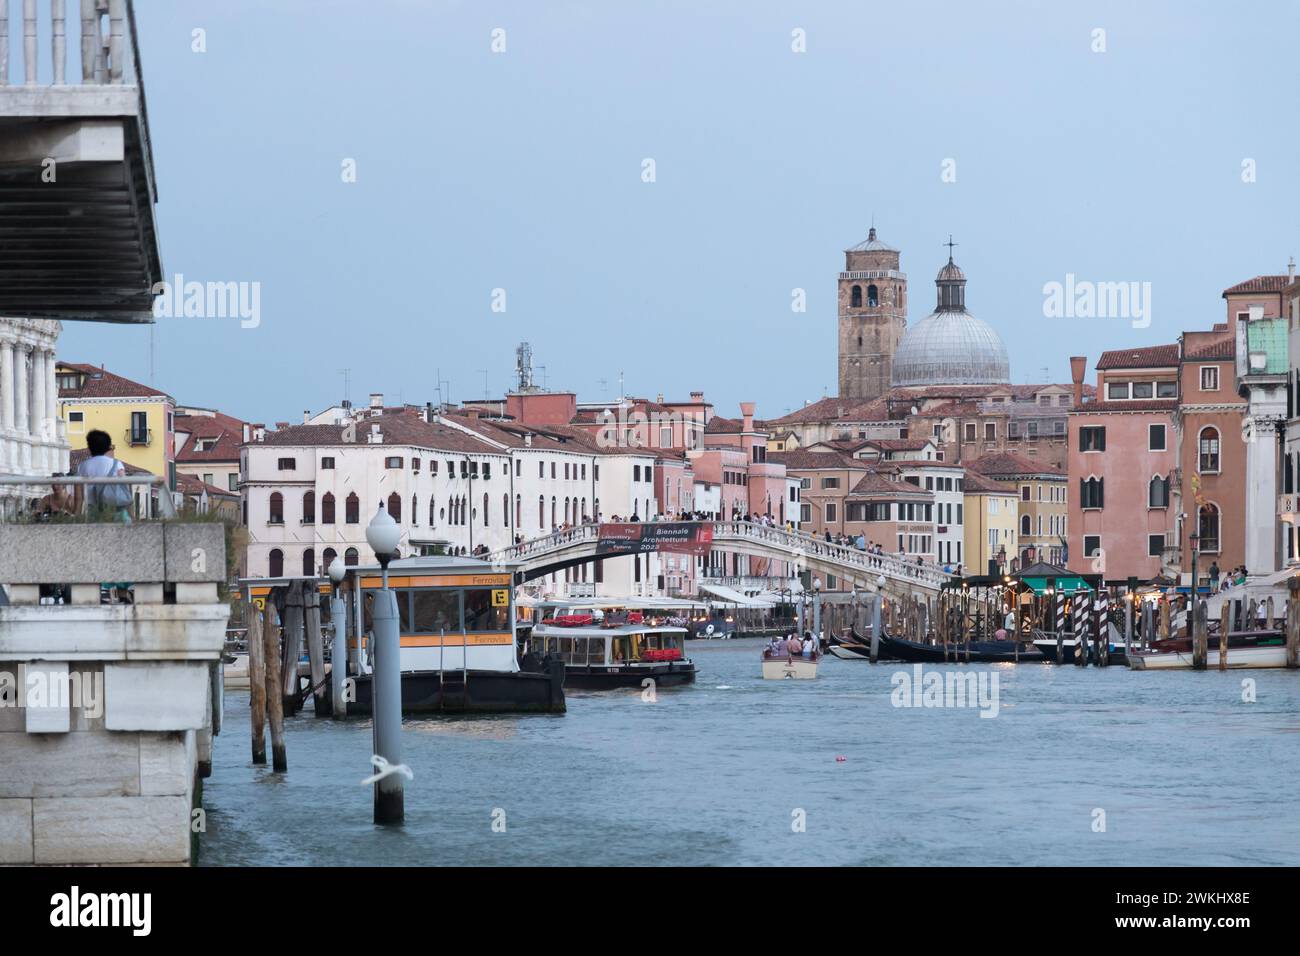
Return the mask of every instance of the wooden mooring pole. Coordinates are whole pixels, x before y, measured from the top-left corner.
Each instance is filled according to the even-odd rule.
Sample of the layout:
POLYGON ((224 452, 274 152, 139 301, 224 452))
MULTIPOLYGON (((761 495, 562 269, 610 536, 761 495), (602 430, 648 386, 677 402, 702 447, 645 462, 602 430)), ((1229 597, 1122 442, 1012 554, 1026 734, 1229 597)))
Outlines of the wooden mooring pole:
POLYGON ((1208 651, 1207 642, 1207 605, 1193 594, 1191 603, 1188 609, 1188 620, 1192 638, 1193 657, 1192 666, 1194 670, 1205 670, 1207 666, 1208 651))
POLYGON ((281 667, 281 646, 279 619, 274 603, 268 597, 263 625, 265 643, 266 677, 265 683, 272 747, 272 765, 274 771, 283 772, 287 770, 287 761, 284 737, 284 697, 282 692, 281 667))
POLYGON ((1228 651, 1228 636, 1231 629, 1231 605, 1225 598, 1222 602, 1221 608, 1219 640, 1219 655, 1218 668, 1221 672, 1227 669, 1228 651))
POLYGON ((266 681, 265 650, 263 632, 263 616, 261 610, 250 601, 246 609, 248 664, 250 688, 252 762, 256 764, 266 764, 265 730, 266 716, 266 681))
POLYGON ((331 704, 325 672, 324 647, 319 600, 319 589, 309 582, 304 587, 304 623, 310 666, 314 713, 318 717, 327 717, 331 712, 331 704))
POLYGON ((1288 581, 1288 587, 1289 597, 1286 609, 1286 668, 1291 669, 1300 668, 1300 577, 1293 576, 1288 581))

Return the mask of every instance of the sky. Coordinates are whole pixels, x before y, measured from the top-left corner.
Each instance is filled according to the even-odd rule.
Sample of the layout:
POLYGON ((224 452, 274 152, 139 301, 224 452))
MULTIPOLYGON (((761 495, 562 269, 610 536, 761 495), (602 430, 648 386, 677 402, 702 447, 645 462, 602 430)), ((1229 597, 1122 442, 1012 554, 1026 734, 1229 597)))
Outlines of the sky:
POLYGON ((136 0, 157 183, 164 274, 191 281, 259 283, 258 324, 228 318, 161 318, 151 327, 66 322, 58 357, 97 365, 168 391, 181 403, 216 408, 253 422, 300 421, 302 412, 382 391, 390 404, 501 396, 513 382, 515 345, 532 343, 539 382, 593 402, 629 395, 678 398, 700 389, 723 416, 750 399, 770 418, 836 391, 837 281, 846 248, 865 239, 870 226, 902 253, 913 324, 930 312, 949 233, 968 281, 966 306, 1004 337, 1014 382, 1069 381, 1069 355, 1166 342, 1224 319, 1223 288, 1259 274, 1282 273, 1299 250, 1294 55, 1298 3, 831 2, 376 0, 136 0), (1150 283, 1150 320, 1045 317, 1045 283, 1079 280, 1150 283))

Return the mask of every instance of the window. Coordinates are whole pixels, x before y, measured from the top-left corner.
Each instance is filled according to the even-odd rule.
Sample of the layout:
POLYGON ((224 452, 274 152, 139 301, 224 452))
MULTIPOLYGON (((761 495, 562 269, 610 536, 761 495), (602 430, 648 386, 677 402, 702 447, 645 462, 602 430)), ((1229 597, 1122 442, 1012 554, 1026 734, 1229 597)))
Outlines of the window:
POLYGON ((147 412, 131 412, 131 419, 129 440, 131 445, 149 445, 149 430, 147 426, 147 412))
POLYGON ((811 508, 809 504, 804 503, 800 505, 800 519, 801 523, 807 523, 811 521, 811 508))
POLYGON ((1066 432, 1066 421, 1057 419, 1053 423, 1053 434, 1056 436, 1064 436, 1066 432))
POLYGON ((268 576, 274 578, 283 577, 283 553, 279 548, 270 550, 268 565, 268 576))
POLYGON ((1163 551, 1165 538, 1163 534, 1148 534, 1148 556, 1159 557, 1163 551))
POLYGON ((639 465, 634 465, 633 474, 633 481, 638 483, 641 479, 641 469, 639 465))
POLYGON ((1148 446, 1150 451, 1162 451, 1166 449, 1166 427, 1162 424, 1153 424, 1149 426, 1149 441, 1148 446))
POLYGON ((403 459, 399 455, 385 458, 385 468, 390 469, 401 469, 403 466, 403 459))
POLYGON ((1199 539, 1198 546, 1201 553, 1218 553, 1220 549, 1220 511, 1214 504, 1206 504, 1201 507, 1199 513, 1199 539))
POLYGON ((302 557, 302 575, 305 577, 314 577, 316 573, 315 560, 315 553, 313 548, 308 548, 304 550, 302 557))
POLYGON ((581 466, 580 473, 581 479, 584 480, 586 479, 586 470, 587 466, 584 462, 581 466))
POLYGON ((387 501, 387 510, 389 514, 395 522, 401 523, 402 519, 402 500, 399 494, 393 492, 389 497, 387 501))
POLYGON ((436 500, 431 496, 429 504, 428 526, 433 527, 436 523, 437 514, 436 511, 436 500))
POLYGON ((839 486, 839 477, 825 476, 821 480, 821 489, 837 489, 839 486))
POLYGON ((322 470, 329 470, 335 468, 335 458, 327 456, 326 457, 322 457, 320 466, 322 470))
POLYGON ((239 477, 237 473, 231 472, 233 473, 228 474, 228 487, 230 491, 238 491, 238 485, 239 477))
POLYGON ((867 287, 867 306, 873 308, 879 306, 879 296, 877 286, 872 284, 867 287))
POLYGON ((204 473, 202 477, 203 484, 211 485, 213 484, 214 474, 212 473, 204 473))
POLYGON ((491 463, 485 461, 482 465, 482 476, 483 480, 491 480, 491 463))
POLYGON ((1207 427, 1201 431, 1198 443, 1199 447, 1198 458, 1198 470, 1203 473, 1217 473, 1220 469, 1220 443, 1218 430, 1212 427, 1207 427))
POLYGON ((303 524, 315 524, 315 495, 313 491, 308 491, 303 494, 302 501, 302 518, 301 520, 303 524))
POLYGON ((1021 486, 1021 500, 1026 501, 1031 501, 1031 486, 1027 485, 1021 486))
POLYGON ((1027 514, 1021 516, 1021 536, 1029 536, 1032 532, 1032 526, 1031 517, 1027 514))
POLYGON ((353 548, 348 548, 345 552, 344 562, 346 566, 357 566, 359 557, 357 549, 353 548))
POLYGON ((279 458, 277 464, 277 469, 281 471, 290 470, 294 470, 296 467, 296 460, 293 458, 279 458))
POLYGON ((489 525, 489 497, 486 492, 483 496, 483 523, 485 527, 489 525))
POLYGON ((331 493, 327 492, 323 497, 321 501, 321 524, 335 524, 335 496, 331 493))
POLYGON ((828 524, 833 523, 837 521, 837 507, 835 503, 831 502, 825 505, 825 519, 828 524))
POLYGON ((1153 397, 1153 383, 1149 382, 1134 382, 1132 386, 1132 397, 1135 399, 1149 399, 1153 397))
POLYGON ((1036 440, 1038 436, 1038 421, 1030 421, 1026 423, 1026 438, 1032 440, 1036 440))
POLYGON ((545 478, 545 464, 542 460, 538 462, 539 472, 539 478, 545 478))
POLYGON ((345 501, 345 523, 350 524, 359 524, 359 499, 355 493, 350 493, 345 501))
POLYGON ((1095 476, 1081 481, 1081 507, 1085 509, 1100 509, 1104 507, 1104 480, 1095 476))
POLYGON ((411 512, 411 520, 413 525, 418 525, 419 521, 418 499, 418 495, 412 495, 411 512))
POLYGON ((1129 398, 1129 383, 1113 383, 1107 383, 1107 400, 1125 400, 1129 398))
POLYGON ((283 524, 283 500, 282 496, 279 492, 275 492, 270 495, 269 504, 268 524, 283 524))
POLYGON ((1079 451, 1084 452, 1097 452, 1105 450, 1105 426, 1088 426, 1079 428, 1079 451))
POLYGON ((1217 391, 1219 387, 1219 370, 1217 366, 1205 366, 1200 368, 1200 389, 1203 391, 1217 391))
POLYGON ((421 459, 413 457, 411 460, 412 471, 419 472, 421 468, 421 459))
POLYGON ((996 424, 992 422, 985 422, 984 435, 985 441, 996 441, 996 424))
POLYGON ((437 476, 439 472, 438 460, 434 459, 430 459, 429 464, 429 474, 432 476, 437 476))
POLYGON ((1156 383, 1156 398, 1177 398, 1177 383, 1173 381, 1161 381, 1156 383))
POLYGON ((1148 508, 1166 508, 1169 504, 1169 490, 1170 486, 1169 479, 1158 475, 1152 477, 1149 483, 1148 502, 1148 508))
POLYGON ((1098 555, 1101 549, 1100 540, 1100 535, 1085 535, 1083 538, 1084 557, 1094 557, 1098 555))
POLYGON ((327 571, 337 557, 337 552, 332 548, 326 548, 323 553, 322 558, 322 569, 327 571))
POLYGON ((851 290, 851 299, 850 306, 853 308, 861 308, 863 299, 862 294, 862 289, 860 285, 854 285, 851 290))
POLYGON ((972 443, 976 441, 976 423, 972 422, 968 422, 964 424, 964 442, 972 443))

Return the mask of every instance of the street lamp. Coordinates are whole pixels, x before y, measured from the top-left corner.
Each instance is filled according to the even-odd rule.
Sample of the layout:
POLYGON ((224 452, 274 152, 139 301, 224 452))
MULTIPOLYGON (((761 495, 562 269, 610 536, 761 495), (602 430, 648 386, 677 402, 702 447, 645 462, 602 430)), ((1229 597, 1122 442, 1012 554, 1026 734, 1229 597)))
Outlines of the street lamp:
POLYGON ((332 582, 330 605, 330 625, 332 632, 331 667, 331 716, 338 720, 345 715, 345 684, 347 672, 347 616, 346 605, 340 593, 339 586, 346 574, 346 566, 340 557, 336 556, 326 570, 332 582))
MULTIPOLYGON (((375 597, 372 614, 375 647, 372 702, 374 753, 394 768, 400 765, 401 693, 400 644, 397 601, 388 584, 388 568, 400 541, 400 528, 381 504, 366 531, 366 538, 382 569, 382 588, 375 597)), ((404 818, 404 790, 401 773, 389 772, 374 783, 374 823, 379 824, 401 823, 404 818)))
POLYGON ((817 643, 820 647, 821 633, 821 611, 820 596, 822 584, 821 579, 815 576, 813 580, 814 598, 814 616, 813 625, 814 639, 817 643))

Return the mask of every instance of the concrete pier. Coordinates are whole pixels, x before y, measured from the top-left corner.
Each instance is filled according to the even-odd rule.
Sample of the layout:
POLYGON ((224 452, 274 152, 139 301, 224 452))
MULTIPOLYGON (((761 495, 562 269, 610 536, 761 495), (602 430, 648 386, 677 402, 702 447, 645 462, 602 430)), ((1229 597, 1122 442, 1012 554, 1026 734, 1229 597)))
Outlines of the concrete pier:
POLYGON ((209 766, 215 714, 221 703, 213 699, 211 670, 219 666, 229 609, 216 592, 225 572, 224 529, 216 522, 136 524, 0 525, 0 581, 11 603, 0 611, 0 864, 190 864, 193 833, 203 824, 196 810, 200 767, 209 766), (104 580, 134 583, 134 605, 100 605, 100 585, 104 580), (40 604, 41 585, 68 584, 73 603, 53 606, 40 604))

